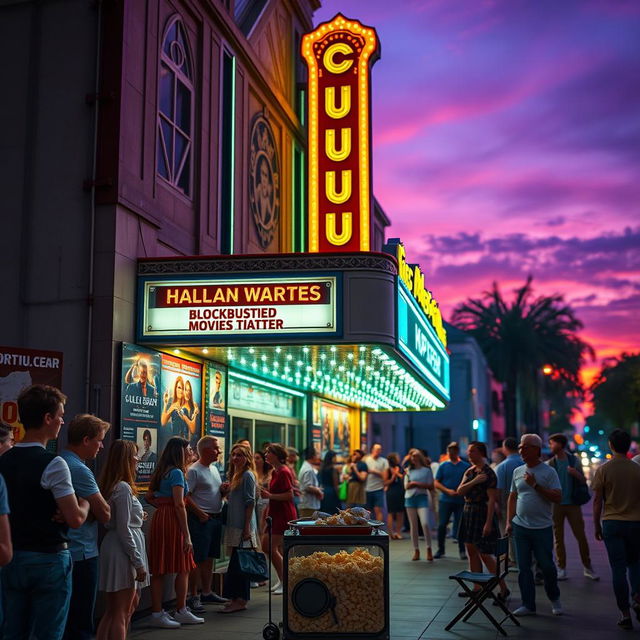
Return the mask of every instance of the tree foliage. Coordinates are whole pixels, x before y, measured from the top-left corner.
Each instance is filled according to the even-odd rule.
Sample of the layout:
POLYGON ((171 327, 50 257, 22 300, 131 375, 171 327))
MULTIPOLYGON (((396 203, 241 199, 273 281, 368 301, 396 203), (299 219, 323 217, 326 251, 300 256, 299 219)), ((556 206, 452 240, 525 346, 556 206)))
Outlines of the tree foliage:
POLYGON ((597 414, 605 417, 614 427, 629 429, 632 424, 640 422, 640 354, 631 354, 623 353, 619 358, 611 360, 605 364, 591 387, 595 409, 597 414))
POLYGON ((587 357, 593 357, 593 350, 575 333, 583 327, 572 309, 559 294, 534 296, 531 275, 524 285, 514 291, 514 299, 510 302, 504 299, 497 282, 479 298, 470 298, 453 311, 452 324, 474 336, 481 348, 495 377, 505 388, 505 409, 507 432, 515 435, 519 421, 537 422, 542 383, 540 372, 545 364, 552 365, 554 372, 554 389, 561 392, 564 398, 574 398, 567 403, 566 412, 570 411, 572 404, 584 393, 578 374, 587 357))

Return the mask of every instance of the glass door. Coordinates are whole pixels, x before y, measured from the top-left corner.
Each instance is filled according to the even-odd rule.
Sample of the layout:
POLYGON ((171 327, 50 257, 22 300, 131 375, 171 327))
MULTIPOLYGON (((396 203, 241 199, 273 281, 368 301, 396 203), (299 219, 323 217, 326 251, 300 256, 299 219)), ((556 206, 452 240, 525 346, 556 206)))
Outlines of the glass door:
POLYGON ((268 443, 286 443, 286 425, 283 423, 255 419, 254 447, 259 450, 263 450, 268 443))

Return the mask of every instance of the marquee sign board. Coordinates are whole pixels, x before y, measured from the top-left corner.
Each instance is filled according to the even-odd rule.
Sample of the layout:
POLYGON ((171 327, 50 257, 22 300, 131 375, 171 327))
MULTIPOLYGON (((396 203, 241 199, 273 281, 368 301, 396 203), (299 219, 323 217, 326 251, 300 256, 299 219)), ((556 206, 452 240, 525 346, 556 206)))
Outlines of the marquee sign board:
POLYGON ((332 21, 322 24, 314 31, 304 36, 302 42, 302 54, 309 68, 308 102, 309 129, 309 252, 346 252, 370 250, 372 199, 371 176, 370 91, 370 68, 379 56, 379 42, 375 30, 338 14, 332 21))
POLYGON ((444 401, 448 401, 450 397, 449 357, 444 346, 438 337, 434 328, 426 319, 413 296, 405 286, 403 282, 399 280, 397 299, 397 335, 398 347, 415 367, 421 372, 444 401))
POLYGON ((333 334, 337 333, 336 276, 317 277, 290 277, 199 279, 147 280, 140 285, 143 309, 138 339, 142 341, 182 341, 214 338, 218 341, 254 336, 277 335, 280 339, 284 335, 333 334))

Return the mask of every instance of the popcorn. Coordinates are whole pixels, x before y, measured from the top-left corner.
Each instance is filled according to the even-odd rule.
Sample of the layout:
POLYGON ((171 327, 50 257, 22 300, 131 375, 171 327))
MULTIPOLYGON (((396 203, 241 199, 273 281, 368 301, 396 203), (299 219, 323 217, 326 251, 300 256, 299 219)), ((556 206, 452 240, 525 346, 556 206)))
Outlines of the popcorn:
POLYGON ((385 622, 384 585, 384 564, 382 556, 374 556, 367 549, 356 548, 351 552, 341 550, 334 554, 323 552, 315 552, 307 556, 290 557, 288 568, 289 628, 294 632, 310 632, 376 633, 383 629, 385 622), (316 578, 324 583, 332 596, 336 598, 335 615, 337 619, 337 625, 330 609, 319 617, 309 618, 300 615, 295 609, 291 600, 291 595, 297 583, 306 578, 316 578))

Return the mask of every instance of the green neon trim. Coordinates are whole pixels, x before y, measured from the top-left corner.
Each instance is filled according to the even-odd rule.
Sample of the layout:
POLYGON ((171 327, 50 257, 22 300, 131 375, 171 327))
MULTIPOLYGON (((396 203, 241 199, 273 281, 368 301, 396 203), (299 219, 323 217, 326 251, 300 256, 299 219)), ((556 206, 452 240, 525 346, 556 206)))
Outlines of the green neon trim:
POLYGON ((229 376, 232 377, 245 380, 254 384, 265 386, 294 396, 304 398, 305 394, 290 389, 267 381, 261 378, 257 378, 250 376, 238 373, 234 371, 229 371, 229 376))
POLYGON ((229 237, 230 244, 229 249, 229 254, 233 256, 235 239, 234 232, 235 222, 234 218, 235 202, 235 142, 236 126, 235 122, 236 102, 236 57, 232 55, 231 58, 231 144, 230 163, 231 167, 230 188, 230 205, 229 218, 230 222, 229 237))

